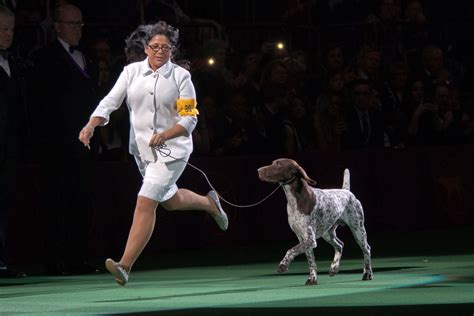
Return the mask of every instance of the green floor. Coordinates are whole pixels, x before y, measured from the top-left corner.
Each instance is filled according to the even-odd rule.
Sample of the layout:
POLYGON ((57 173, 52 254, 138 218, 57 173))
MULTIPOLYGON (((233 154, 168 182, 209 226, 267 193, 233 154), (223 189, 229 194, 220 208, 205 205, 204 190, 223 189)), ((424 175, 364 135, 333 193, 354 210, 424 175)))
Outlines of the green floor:
POLYGON ((108 274, 68 277, 50 277, 34 276, 23 279, 0 279, 0 315, 17 313, 48 314, 87 314, 142 313, 178 315, 362 315, 382 314, 387 315, 474 315, 474 255, 447 255, 443 256, 395 257, 373 258, 375 278, 371 281, 361 281, 362 259, 343 259, 340 274, 331 278, 327 274, 330 261, 318 261, 319 277, 317 286, 305 286, 307 264, 301 260, 294 262, 287 274, 279 275, 275 272, 277 262, 221 266, 184 267, 174 269, 164 268, 134 272, 127 287, 118 287, 108 274))

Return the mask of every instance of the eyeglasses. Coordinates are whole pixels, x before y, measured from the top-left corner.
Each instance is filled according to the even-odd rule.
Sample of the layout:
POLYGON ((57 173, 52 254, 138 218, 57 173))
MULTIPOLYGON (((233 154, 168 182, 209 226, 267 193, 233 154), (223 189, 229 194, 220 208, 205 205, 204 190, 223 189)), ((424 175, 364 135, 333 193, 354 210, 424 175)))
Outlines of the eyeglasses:
POLYGON ((80 21, 57 21, 57 23, 61 23, 67 25, 68 27, 75 28, 80 28, 84 27, 84 22, 80 21))
POLYGON ((154 46, 147 45, 152 51, 156 53, 160 51, 160 50, 164 53, 166 53, 170 51, 172 47, 168 45, 152 45, 154 46))

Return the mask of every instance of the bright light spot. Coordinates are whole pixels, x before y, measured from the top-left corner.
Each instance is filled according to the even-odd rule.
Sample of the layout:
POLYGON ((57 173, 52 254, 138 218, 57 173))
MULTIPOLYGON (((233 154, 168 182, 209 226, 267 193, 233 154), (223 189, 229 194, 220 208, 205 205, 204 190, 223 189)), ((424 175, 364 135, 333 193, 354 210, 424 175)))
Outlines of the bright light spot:
POLYGON ((208 64, 212 66, 213 64, 214 66, 215 61, 212 57, 208 59, 208 64))

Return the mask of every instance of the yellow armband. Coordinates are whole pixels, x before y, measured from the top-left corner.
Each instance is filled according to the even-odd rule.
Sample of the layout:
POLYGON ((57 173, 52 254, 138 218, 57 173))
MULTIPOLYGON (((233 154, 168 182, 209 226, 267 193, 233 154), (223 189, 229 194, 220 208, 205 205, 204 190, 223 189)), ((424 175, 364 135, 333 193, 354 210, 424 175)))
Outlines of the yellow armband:
POLYGON ((199 112, 196 107, 196 103, 197 104, 195 99, 183 99, 179 98, 176 103, 177 111, 180 116, 195 116, 199 114, 199 112))

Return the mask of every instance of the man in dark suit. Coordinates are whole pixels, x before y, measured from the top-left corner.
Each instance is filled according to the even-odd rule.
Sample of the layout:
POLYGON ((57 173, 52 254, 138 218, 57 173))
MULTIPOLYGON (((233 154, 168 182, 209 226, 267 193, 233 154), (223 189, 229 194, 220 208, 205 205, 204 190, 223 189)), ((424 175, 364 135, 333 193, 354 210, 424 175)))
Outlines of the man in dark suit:
POLYGON ((93 181, 92 177, 94 169, 92 151, 86 149, 77 139, 77 135, 98 101, 95 71, 82 50, 77 48, 82 36, 83 18, 80 9, 75 6, 68 4, 57 7, 54 14, 54 28, 58 38, 51 44, 38 54, 33 81, 37 89, 36 94, 38 96, 36 129, 40 138, 41 166, 41 209, 46 242, 45 260, 46 274, 74 274, 87 273, 96 271, 87 263, 88 255, 88 244, 93 212, 92 194, 93 190, 93 181))
POLYGON ((13 209, 14 204, 15 182, 16 163, 20 148, 20 126, 25 127, 25 124, 21 124, 26 118, 23 105, 21 101, 20 82, 17 65, 11 56, 9 49, 13 40, 15 20, 14 15, 8 8, 0 5, 0 277, 22 277, 26 274, 12 270, 7 266, 6 239, 9 212, 13 209))
POLYGON ((383 117, 381 111, 373 107, 373 93, 371 85, 367 80, 360 79, 353 82, 351 86, 351 92, 352 104, 348 111, 346 119, 347 129, 343 137, 344 148, 349 149, 376 148, 382 148, 384 145, 384 126, 383 117))

